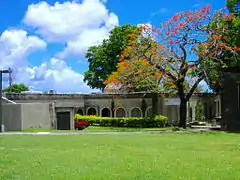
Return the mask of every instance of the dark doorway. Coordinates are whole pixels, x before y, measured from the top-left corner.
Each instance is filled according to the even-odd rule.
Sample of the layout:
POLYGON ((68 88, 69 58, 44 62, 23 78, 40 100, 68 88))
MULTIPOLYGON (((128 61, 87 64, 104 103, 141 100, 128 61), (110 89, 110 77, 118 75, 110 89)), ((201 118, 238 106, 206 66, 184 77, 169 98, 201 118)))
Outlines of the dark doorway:
POLYGON ((192 108, 193 107, 190 107, 189 112, 190 123, 191 122, 192 122, 193 113, 192 108))
POLYGON ((95 116, 97 113, 95 108, 89 108, 87 112, 87 115, 90 115, 95 116))
POLYGON ((110 110, 108 108, 104 108, 103 110, 102 108, 102 117, 110 117, 111 113, 110 115, 110 110))
POLYGON ((70 112, 57 112, 57 129, 60 130, 70 130, 70 112))
POLYGON ((83 110, 82 109, 78 109, 77 114, 82 115, 83 115, 83 110))
POLYGON ((116 117, 125 117, 126 115, 125 109, 121 108, 118 108, 116 111, 116 117))

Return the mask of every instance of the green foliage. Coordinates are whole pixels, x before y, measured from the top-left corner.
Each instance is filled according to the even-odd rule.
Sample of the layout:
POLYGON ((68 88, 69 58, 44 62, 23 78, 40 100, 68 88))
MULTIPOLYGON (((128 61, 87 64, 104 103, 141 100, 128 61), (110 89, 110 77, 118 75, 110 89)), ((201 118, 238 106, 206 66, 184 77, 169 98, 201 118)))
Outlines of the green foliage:
POLYGON ((121 25, 123 26, 118 26, 111 30, 110 33, 109 39, 103 41, 101 45, 97 46, 93 46, 89 48, 85 56, 85 57, 88 61, 89 65, 89 69, 84 74, 84 80, 91 88, 95 88, 99 89, 103 91, 106 85, 103 83, 108 77, 111 73, 117 70, 117 66, 118 60, 123 51, 131 38, 129 35, 130 34, 137 31, 138 29, 136 26, 132 25, 121 25))
POLYGON ((150 128, 161 127, 165 127, 167 122, 167 117, 160 115, 154 116, 156 117, 141 118, 137 118, 133 117, 129 118, 118 118, 106 117, 88 116, 82 116, 78 114, 76 114, 75 117, 75 121, 86 120, 88 121, 90 125, 108 126, 111 127, 125 127, 144 128, 150 128))
POLYGON ((3 92, 12 93, 20 93, 24 91, 28 91, 29 89, 29 87, 28 87, 23 84, 13 84, 13 85, 3 90, 3 92))
MULTIPOLYGON (((235 59, 231 58, 231 53, 226 50, 227 49, 222 49, 219 53, 219 59, 221 59, 222 60, 214 61, 208 57, 207 56, 203 57, 204 61, 201 62, 203 63, 202 66, 204 67, 206 74, 207 75, 205 80, 208 84, 210 88, 216 92, 220 92, 221 82, 222 81, 218 81, 222 78, 221 77, 222 68, 229 67, 240 67, 240 55, 238 54, 235 59)), ((222 32, 221 37, 227 37, 223 40, 220 41, 226 44, 226 45, 234 47, 235 46, 239 48, 240 46, 240 18, 239 14, 238 16, 232 14, 230 17, 227 17, 223 18, 224 16, 222 18, 216 17, 213 18, 209 25, 210 29, 214 31, 216 27, 223 26, 221 27, 226 26, 227 28, 226 30, 222 32)), ((209 43, 213 40, 209 39, 208 41, 209 43)))
POLYGON ((240 0, 227 0, 227 7, 231 13, 233 13, 237 15, 240 15, 240 10, 239 3, 240 5, 240 0))
POLYGON ((204 107, 202 103, 198 100, 197 104, 195 108, 195 120, 198 121, 202 121, 204 118, 204 107))
POLYGON ((185 131, 185 129, 178 127, 174 127, 173 126, 172 131, 185 131))

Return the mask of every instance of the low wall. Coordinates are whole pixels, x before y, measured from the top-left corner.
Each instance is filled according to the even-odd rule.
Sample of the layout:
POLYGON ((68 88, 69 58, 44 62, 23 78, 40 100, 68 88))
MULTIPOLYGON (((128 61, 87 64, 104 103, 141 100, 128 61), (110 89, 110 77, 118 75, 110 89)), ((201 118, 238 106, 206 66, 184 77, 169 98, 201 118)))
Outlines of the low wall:
POLYGON ((45 103, 38 103, 40 104, 34 103, 24 103, 22 104, 4 104, 3 107, 3 123, 5 127, 5 131, 20 131, 24 129, 33 127, 46 128, 51 128, 51 115, 49 109, 49 105, 51 104, 45 103))
POLYGON ((3 107, 3 123, 5 127, 5 131, 21 131, 23 127, 22 126, 22 115, 21 104, 4 104, 3 107))
POLYGON ((22 114, 22 121, 23 129, 28 128, 34 127, 45 128, 51 128, 51 118, 49 110, 49 104, 47 103, 27 103, 25 104, 21 104, 22 114))

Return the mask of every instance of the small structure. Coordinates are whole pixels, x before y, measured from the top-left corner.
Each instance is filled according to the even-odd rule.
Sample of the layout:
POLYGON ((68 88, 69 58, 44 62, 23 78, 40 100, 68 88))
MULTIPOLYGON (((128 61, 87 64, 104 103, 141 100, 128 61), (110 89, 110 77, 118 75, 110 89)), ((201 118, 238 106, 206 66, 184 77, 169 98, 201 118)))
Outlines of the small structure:
MULTIPOLYGON (((152 98, 151 94, 141 93, 105 94, 44 94, 22 93, 8 93, 3 95, 9 100, 4 103, 3 113, 4 115, 4 121, 7 130, 20 130, 33 127, 64 130, 74 129, 74 116, 77 112, 82 115, 95 115, 105 117, 109 117, 113 116, 118 117, 142 117, 151 116, 152 112, 152 98), (9 104, 10 101, 13 101, 18 104, 9 104), (112 103, 114 100, 114 107, 112 107, 112 103)), ((187 118, 188 122, 195 120, 195 108, 199 99, 205 106, 205 114, 206 120, 211 121, 212 118, 221 113, 218 106, 216 104, 220 103, 220 98, 214 94, 203 93, 201 94, 194 94, 188 103, 187 118)), ((178 123, 179 119, 179 102, 178 97, 173 97, 166 99, 159 95, 157 113, 168 117, 168 124, 178 123)))

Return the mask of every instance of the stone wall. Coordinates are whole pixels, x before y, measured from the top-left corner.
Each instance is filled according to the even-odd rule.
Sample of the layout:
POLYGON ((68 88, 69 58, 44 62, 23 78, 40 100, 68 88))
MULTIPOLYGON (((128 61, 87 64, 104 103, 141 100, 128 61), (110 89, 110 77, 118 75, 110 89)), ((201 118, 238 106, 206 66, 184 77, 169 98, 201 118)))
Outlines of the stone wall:
MULTIPOLYGON (((152 103, 151 94, 138 93, 134 93, 130 94, 4 94, 6 98, 7 98, 18 103, 45 103, 49 105, 48 111, 50 122, 50 127, 56 128, 56 111, 71 111, 71 124, 73 125, 74 114, 81 111, 84 115, 91 114, 95 114, 99 116, 112 116, 111 105, 113 99, 115 103, 114 115, 119 117, 123 116, 127 117, 148 115, 151 113, 152 103), (143 98, 146 103, 146 108, 144 112, 142 108, 142 104, 143 98)), ((188 114, 187 112, 188 121, 195 121, 195 108, 198 100, 205 104, 206 108, 205 117, 210 121, 213 117, 222 114, 218 111, 219 107, 216 102, 220 102, 220 97, 213 94, 195 94, 190 100, 188 104, 188 114)), ((167 105, 164 98, 158 97, 158 114, 167 116, 170 124, 175 120, 175 123, 179 121, 179 104, 167 105)), ((178 101, 178 97, 171 97, 170 99, 174 98, 178 101)))
POLYGON ((49 111, 49 104, 47 103, 38 103, 40 104, 32 103, 24 103, 22 104, 4 104, 3 107, 3 122, 6 131, 20 131, 27 128, 37 127, 40 128, 51 128, 51 119, 49 111))
POLYGON ((22 125, 24 129, 29 128, 35 127, 42 128, 50 129, 51 127, 51 118, 49 110, 49 103, 23 103, 25 104, 21 104, 22 116, 22 125))
POLYGON ((223 128, 230 131, 235 130, 239 131, 240 129, 240 68, 228 68, 224 70, 222 80, 222 94, 221 98, 222 104, 222 118, 223 128))
POLYGON ((3 107, 3 124, 6 132, 7 131, 21 131, 23 129, 22 122, 22 115, 21 104, 4 104, 3 107))

